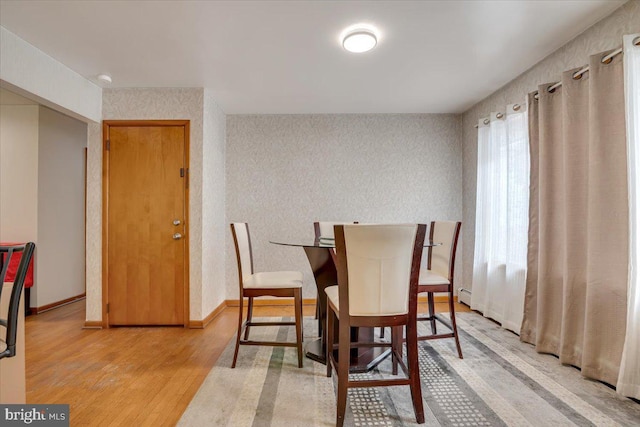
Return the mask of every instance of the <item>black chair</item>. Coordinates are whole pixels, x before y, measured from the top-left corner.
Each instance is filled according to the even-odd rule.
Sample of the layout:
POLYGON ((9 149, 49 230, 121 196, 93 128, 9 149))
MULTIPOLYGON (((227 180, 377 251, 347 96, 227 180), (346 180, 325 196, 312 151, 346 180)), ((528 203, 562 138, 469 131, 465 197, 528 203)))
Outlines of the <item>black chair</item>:
MULTIPOLYGON (((0 258, 2 265, 0 276, 0 285, 3 285, 12 256, 17 253, 22 253, 11 292, 7 315, 6 319, 0 319, 0 326, 4 326, 5 330, 5 336, 0 339, 0 359, 7 357, 14 357, 16 354, 16 343, 18 324, 18 316, 20 300, 23 289, 27 271, 35 249, 35 243, 29 242, 24 245, 8 246, 0 246, 0 258)), ((0 286, 0 301, 2 297, 2 286, 0 286)))

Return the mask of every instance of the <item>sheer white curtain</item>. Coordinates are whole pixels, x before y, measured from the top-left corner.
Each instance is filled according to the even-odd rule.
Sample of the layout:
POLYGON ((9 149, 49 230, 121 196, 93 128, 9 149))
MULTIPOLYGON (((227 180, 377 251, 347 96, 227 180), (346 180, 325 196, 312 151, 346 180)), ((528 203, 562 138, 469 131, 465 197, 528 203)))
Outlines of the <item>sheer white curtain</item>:
POLYGON ((490 119, 480 120, 478 128, 478 153, 475 245, 471 308, 501 323, 503 327, 519 333, 522 321, 526 278, 529 204, 529 147, 526 110, 525 105, 508 105, 506 114, 492 113, 490 119))
POLYGON ((629 205, 629 271, 627 320, 625 341, 617 387, 618 393, 635 398, 640 398, 640 230, 640 46, 635 46, 633 42, 639 38, 639 34, 624 37, 624 82, 626 110, 629 205))

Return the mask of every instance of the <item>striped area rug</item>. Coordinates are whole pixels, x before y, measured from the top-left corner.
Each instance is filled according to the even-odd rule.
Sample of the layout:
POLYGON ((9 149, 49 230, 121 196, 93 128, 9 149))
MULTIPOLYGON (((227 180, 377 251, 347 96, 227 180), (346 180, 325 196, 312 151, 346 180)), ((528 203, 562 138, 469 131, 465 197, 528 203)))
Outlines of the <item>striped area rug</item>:
MULTIPOLYGON (((532 346, 520 342, 517 336, 475 313, 459 313, 459 323, 464 359, 458 360, 453 340, 420 342, 420 364, 426 426, 640 426, 640 404, 619 396, 610 388, 600 383, 583 379, 577 369, 561 365, 556 357, 536 353, 532 346)), ((233 341, 226 349, 181 418, 178 426, 335 426, 335 377, 327 379, 324 366, 305 358, 303 369, 298 369, 295 348, 241 347, 236 369, 230 369, 233 352, 233 341)), ((350 389, 345 426, 416 426, 408 386, 395 387, 350 389)), ((289 327, 264 327, 251 330, 254 339, 294 339, 294 329, 289 327)), ((390 364, 388 359, 375 370, 365 374, 353 374, 362 379, 390 375, 390 364)), ((316 323, 313 319, 305 319, 305 336, 313 336, 316 323)), ((421 332, 426 332, 427 325, 420 324, 421 332)))

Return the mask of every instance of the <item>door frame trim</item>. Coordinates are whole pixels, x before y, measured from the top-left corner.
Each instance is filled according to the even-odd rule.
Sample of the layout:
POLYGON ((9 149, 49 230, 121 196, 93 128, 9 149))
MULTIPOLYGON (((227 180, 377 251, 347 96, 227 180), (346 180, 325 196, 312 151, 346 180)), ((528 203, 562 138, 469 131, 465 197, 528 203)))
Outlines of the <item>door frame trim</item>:
POLYGON ((189 328, 190 310, 190 283, 189 279, 190 275, 189 260, 190 232, 189 202, 190 174, 189 168, 190 162, 190 120, 103 120, 102 128, 102 233, 102 328, 110 328, 107 310, 108 296, 108 251, 109 247, 108 236, 109 164, 109 158, 107 148, 107 141, 110 135, 109 131, 110 127, 177 126, 183 126, 185 133, 185 167, 187 171, 186 178, 184 182, 185 188, 185 239, 184 281, 184 309, 183 319, 185 328, 189 328))

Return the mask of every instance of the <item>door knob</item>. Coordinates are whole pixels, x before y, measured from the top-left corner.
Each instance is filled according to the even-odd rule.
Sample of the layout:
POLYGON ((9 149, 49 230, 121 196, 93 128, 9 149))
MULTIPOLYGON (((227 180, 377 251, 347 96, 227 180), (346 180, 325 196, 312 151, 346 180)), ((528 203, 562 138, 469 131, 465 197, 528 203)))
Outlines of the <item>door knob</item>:
POLYGON ((182 234, 180 233, 174 233, 176 234, 172 234, 174 235, 172 236, 174 240, 180 240, 182 238, 182 234))

